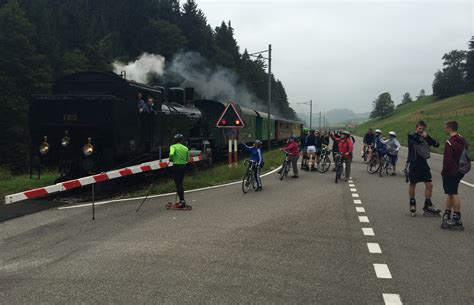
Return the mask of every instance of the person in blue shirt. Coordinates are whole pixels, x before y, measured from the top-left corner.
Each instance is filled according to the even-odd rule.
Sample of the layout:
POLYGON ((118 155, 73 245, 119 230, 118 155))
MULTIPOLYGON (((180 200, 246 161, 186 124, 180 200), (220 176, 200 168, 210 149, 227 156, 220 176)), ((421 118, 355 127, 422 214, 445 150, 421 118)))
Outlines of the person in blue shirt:
POLYGON ((375 132, 375 138, 374 147, 377 153, 379 158, 382 159, 387 153, 387 146, 384 142, 382 135, 382 131, 380 129, 376 129, 375 132))
POLYGON ((257 166, 256 167, 254 172, 255 174, 255 180, 257 183, 257 189, 254 191, 261 191, 262 189, 262 184, 260 176, 260 171, 264 164, 263 155, 261 147, 262 147, 262 142, 259 140, 255 140, 254 145, 252 146, 248 146, 243 143, 242 142, 242 146, 250 155, 250 160, 255 162, 257 166))

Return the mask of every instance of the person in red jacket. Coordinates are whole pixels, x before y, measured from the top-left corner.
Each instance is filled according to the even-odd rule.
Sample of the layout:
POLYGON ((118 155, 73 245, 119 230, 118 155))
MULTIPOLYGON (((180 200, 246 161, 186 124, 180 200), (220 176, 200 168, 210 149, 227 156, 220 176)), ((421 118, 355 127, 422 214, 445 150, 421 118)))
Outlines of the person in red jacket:
POLYGON ((447 196, 446 205, 446 209, 443 216, 441 227, 445 229, 452 229, 463 230, 464 228, 461 221, 460 202, 458 194, 458 187, 460 182, 464 175, 459 172, 459 166, 461 155, 465 147, 467 147, 467 141, 457 132, 458 128, 458 123, 455 121, 450 121, 445 124, 444 129, 446 133, 450 138, 446 141, 445 146, 443 160, 443 168, 441 173, 442 177, 444 191, 447 196))
POLYGON ((336 144, 337 142, 338 152, 343 156, 346 167, 345 170, 345 176, 344 180, 346 180, 350 179, 351 168, 351 164, 353 155, 353 141, 351 140, 350 133, 349 131, 342 131, 341 136, 340 138, 336 138, 332 133, 331 137, 336 144))
POLYGON ((281 150, 289 154, 289 159, 292 165, 293 172, 293 176, 290 178, 298 178, 298 173, 297 162, 299 158, 300 153, 299 146, 298 142, 297 142, 295 137, 291 136, 293 137, 290 137, 287 143, 281 150))

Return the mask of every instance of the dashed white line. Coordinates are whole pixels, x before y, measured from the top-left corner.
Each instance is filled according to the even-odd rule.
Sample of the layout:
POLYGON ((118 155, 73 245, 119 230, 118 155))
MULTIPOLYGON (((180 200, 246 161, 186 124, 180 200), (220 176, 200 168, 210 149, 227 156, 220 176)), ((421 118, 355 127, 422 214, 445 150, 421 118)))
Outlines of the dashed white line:
POLYGON ((367 243, 367 245, 369 253, 382 253, 382 251, 378 243, 367 243))
POLYGON ((404 304, 402 302, 399 294, 383 294, 383 297, 385 305, 400 305, 404 304))
POLYGON ((355 188, 350 188, 350 191, 353 192, 357 192, 357 189, 355 188))
POLYGON ((349 184, 349 187, 355 187, 355 184, 349 184))
POLYGON ((356 193, 352 193, 352 197, 359 198, 359 195, 356 193))
POLYGON ((374 268, 377 278, 386 279, 392 279, 392 276, 388 267, 386 264, 373 264, 374 268))
POLYGON ((363 223, 369 223, 369 220, 367 216, 358 216, 360 222, 363 223))
POLYGON ((366 210, 362 207, 356 207, 356 212, 360 213, 364 213, 365 211, 366 210))
POLYGON ((354 203, 357 204, 362 204, 361 200, 357 199, 354 199, 354 203))
POLYGON ((353 180, 348 180, 348 183, 353 183, 353 180))
POLYGON ((460 182, 468 186, 473 187, 474 187, 474 184, 469 183, 463 180, 460 181, 460 182))
POLYGON ((363 234, 366 236, 375 236, 374 230, 371 228, 362 228, 363 234))

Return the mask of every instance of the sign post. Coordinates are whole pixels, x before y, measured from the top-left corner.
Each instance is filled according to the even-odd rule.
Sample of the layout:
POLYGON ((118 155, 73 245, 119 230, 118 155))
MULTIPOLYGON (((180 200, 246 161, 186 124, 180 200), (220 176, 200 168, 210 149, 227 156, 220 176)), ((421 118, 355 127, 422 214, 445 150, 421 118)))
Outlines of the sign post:
POLYGON ((228 149, 228 157, 229 167, 231 167, 233 163, 237 164, 238 156, 238 128, 242 128, 245 127, 245 124, 237 110, 236 106, 232 103, 229 103, 224 110, 216 123, 216 128, 223 128, 227 129, 228 149))

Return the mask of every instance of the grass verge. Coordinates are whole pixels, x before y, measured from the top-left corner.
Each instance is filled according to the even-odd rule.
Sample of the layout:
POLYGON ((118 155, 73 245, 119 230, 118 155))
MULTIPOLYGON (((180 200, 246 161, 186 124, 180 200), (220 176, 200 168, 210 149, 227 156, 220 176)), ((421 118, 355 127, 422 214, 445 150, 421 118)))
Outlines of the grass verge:
MULTIPOLYGON (((227 164, 217 165, 207 170, 199 172, 193 176, 187 175, 184 180, 184 186, 186 190, 212 186, 231 182, 241 180, 245 172, 246 168, 242 162, 247 158, 243 157, 235 167, 229 168, 227 164)), ((262 173, 267 172, 281 165, 285 156, 280 150, 274 150, 269 152, 264 152, 264 158, 265 164, 262 173)), ((152 186, 151 195, 175 192, 175 186, 173 180, 167 180, 169 181, 152 186)), ((149 185, 125 196, 128 197, 145 196, 151 186, 149 185)))
POLYGON ((53 184, 55 179, 58 177, 58 173, 53 170, 47 170, 43 172, 40 179, 30 179, 28 174, 22 175, 11 175, 9 171, 5 169, 0 169, 0 202, 3 203, 4 201, 4 197, 11 194, 20 192, 53 184))

